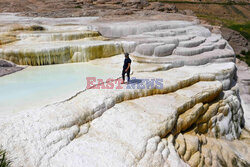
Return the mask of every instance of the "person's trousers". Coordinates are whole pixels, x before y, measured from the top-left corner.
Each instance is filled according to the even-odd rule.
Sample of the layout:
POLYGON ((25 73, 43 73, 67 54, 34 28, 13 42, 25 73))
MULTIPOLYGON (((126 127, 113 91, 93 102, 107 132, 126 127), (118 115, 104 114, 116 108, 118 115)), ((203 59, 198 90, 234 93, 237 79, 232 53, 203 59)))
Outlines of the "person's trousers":
POLYGON ((122 74, 122 78, 124 82, 125 80, 125 75, 127 72, 128 83, 130 80, 130 67, 126 73, 125 69, 123 69, 122 74))

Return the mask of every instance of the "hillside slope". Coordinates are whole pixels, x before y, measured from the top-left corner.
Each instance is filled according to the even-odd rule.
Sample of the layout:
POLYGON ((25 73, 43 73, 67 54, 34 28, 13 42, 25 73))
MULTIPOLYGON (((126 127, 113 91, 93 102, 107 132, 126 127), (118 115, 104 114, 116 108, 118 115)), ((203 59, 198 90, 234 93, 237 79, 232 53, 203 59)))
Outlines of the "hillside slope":
POLYGON ((40 15, 44 15, 44 13, 48 13, 46 14, 51 15, 54 13, 59 13, 53 15, 56 16, 64 15, 68 12, 72 13, 72 8, 73 10, 74 8, 73 13, 77 11, 77 8, 75 8, 76 4, 75 5, 75 0, 24 0, 20 1, 12 0, 1 0, 0 3, 0 12, 22 12, 26 14, 24 15, 35 15, 39 16, 40 15))

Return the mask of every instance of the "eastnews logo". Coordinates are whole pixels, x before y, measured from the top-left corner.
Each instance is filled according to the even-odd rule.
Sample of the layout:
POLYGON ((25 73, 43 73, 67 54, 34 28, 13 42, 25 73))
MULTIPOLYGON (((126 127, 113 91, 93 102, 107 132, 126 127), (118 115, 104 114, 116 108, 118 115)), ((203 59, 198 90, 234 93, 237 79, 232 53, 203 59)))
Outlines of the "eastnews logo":
POLYGON ((86 89, 163 89, 163 79, 158 78, 150 79, 141 79, 131 78, 130 82, 124 87, 122 83, 122 79, 114 79, 110 78, 106 80, 100 79, 95 78, 97 77, 87 77, 86 80, 87 80, 87 84, 86 89))

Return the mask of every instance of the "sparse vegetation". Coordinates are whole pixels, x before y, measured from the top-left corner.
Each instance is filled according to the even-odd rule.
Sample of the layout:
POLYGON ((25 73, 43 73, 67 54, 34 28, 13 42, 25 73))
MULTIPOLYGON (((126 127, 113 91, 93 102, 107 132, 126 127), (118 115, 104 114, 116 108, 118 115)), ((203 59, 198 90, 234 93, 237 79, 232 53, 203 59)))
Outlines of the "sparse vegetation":
POLYGON ((10 162, 6 160, 5 152, 4 151, 0 151, 0 167, 8 167, 10 163, 10 162))
POLYGON ((239 32, 248 40, 250 40, 250 21, 245 23, 243 23, 241 24, 236 22, 232 20, 222 18, 214 16, 209 15, 197 14, 197 18, 198 17, 205 20, 214 25, 221 24, 225 27, 226 27, 239 32))
MULTIPOLYGON (((223 26, 231 29, 237 31, 249 41, 250 41, 250 22, 243 23, 241 24, 236 22, 232 20, 221 18, 215 16, 203 15, 197 15, 198 17, 207 21, 211 24, 216 25, 218 24, 218 22, 223 25, 223 26)), ((236 55, 236 57, 242 61, 246 62, 248 65, 249 67, 250 65, 250 52, 242 52, 241 55, 236 55)))
POLYGON ((241 35, 243 35, 249 42, 250 40, 250 22, 245 23, 247 24, 233 24, 228 26, 228 28, 230 28, 241 33, 241 35))
MULTIPOLYGON (((170 3, 174 3, 179 10, 183 10, 187 9, 191 10, 196 14, 198 18, 204 20, 213 25, 221 25, 239 32, 248 40, 250 40, 250 15, 249 17, 250 3, 247 1, 242 1, 238 2, 227 0, 229 1, 212 1, 206 0, 208 1, 203 1, 173 0, 158 0, 158 2, 170 3)), ((151 0, 151 2, 155 2, 155 0, 151 0)))
POLYGON ((39 25, 25 26, 20 26, 18 25, 11 30, 13 31, 44 31, 45 29, 45 28, 39 25))
POLYGON ((232 1, 222 2, 218 2, 210 1, 212 2, 206 1, 190 1, 184 0, 184 1, 168 0, 149 0, 149 2, 157 2, 172 3, 180 3, 184 4, 182 3, 191 4, 212 4, 227 5, 249 5, 249 3, 245 2, 236 2, 232 1))
POLYGON ((76 8, 80 8, 81 10, 82 6, 78 5, 74 7, 76 8))
POLYGON ((44 27, 37 25, 32 25, 30 28, 31 31, 44 31, 46 29, 44 27))
POLYGON ((242 53, 241 57, 240 55, 236 55, 236 57, 242 61, 246 62, 248 65, 249 67, 250 65, 250 51, 246 52, 242 52, 242 53))

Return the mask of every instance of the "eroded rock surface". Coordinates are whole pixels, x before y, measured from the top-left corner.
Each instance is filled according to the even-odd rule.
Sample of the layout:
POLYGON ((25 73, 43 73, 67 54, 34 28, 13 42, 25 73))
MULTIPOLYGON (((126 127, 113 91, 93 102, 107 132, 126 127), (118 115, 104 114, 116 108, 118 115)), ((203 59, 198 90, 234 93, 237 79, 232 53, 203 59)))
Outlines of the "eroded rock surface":
MULTIPOLYGON (((18 64, 27 65, 43 65, 76 62, 81 62, 100 58, 113 56, 125 52, 129 52, 133 56, 135 60, 141 63, 163 63, 171 64, 175 67, 186 65, 200 65, 212 62, 234 61, 234 52, 227 42, 218 34, 213 34, 206 28, 199 25, 199 21, 195 20, 191 22, 185 21, 147 21, 143 20, 133 21, 125 21, 121 22, 115 21, 104 22, 94 19, 84 19, 80 18, 68 20, 68 24, 79 24, 76 26, 57 26, 65 19, 56 19, 54 26, 45 25, 54 21, 47 19, 43 18, 43 27, 47 30, 40 32, 17 32, 16 37, 20 40, 7 45, 3 45, 0 49, 0 57, 14 62, 18 64), (105 37, 110 38, 119 38, 119 39, 106 41, 100 34, 105 37)), ((30 24, 40 21, 29 18, 21 17, 13 17, 13 22, 18 18, 20 23, 22 20, 30 24)), ((6 31, 13 30, 13 24, 2 31, 6 31)), ((4 21, 11 25, 11 21, 4 21)), ((15 27, 15 29, 20 30, 15 27)))
POLYGON ((238 32, 227 28, 221 28, 221 33, 222 31, 223 38, 225 38, 234 49, 235 53, 238 55, 242 53, 243 52, 248 52, 250 49, 250 44, 248 40, 238 32))
POLYGON ((237 70, 238 82, 240 90, 241 103, 244 110, 245 126, 248 131, 250 131, 250 111, 250 79, 249 81, 250 75, 250 70, 247 64, 243 62, 238 60, 237 65, 237 70))
POLYGON ((17 66, 13 63, 5 60, 0 59, 0 77, 6 75, 19 71, 23 69, 25 68, 23 67, 17 66))
MULTIPOLYGON (((241 132, 241 124, 243 117, 243 113, 237 95, 237 89, 235 88, 223 92, 223 84, 219 81, 214 81, 215 78, 222 78, 236 69, 233 63, 224 63, 222 64, 214 64, 197 67, 192 66, 173 69, 166 71, 136 73, 134 76, 138 78, 144 78, 150 75, 163 78, 163 89, 158 90, 153 87, 149 89, 133 89, 103 90, 89 89, 73 98, 59 104, 52 105, 36 111, 25 112, 1 122, 1 143, 4 148, 7 148, 13 158, 13 165, 17 166, 21 164, 33 166, 75 166, 120 166, 131 166, 135 165, 140 166, 149 166, 180 165, 185 166, 185 162, 190 165, 203 163, 202 157, 194 155, 198 150, 187 154, 188 158, 182 158, 174 148, 174 141, 170 134, 175 135, 195 125, 194 132, 200 134, 204 134, 215 138, 216 136, 225 139, 237 139, 241 132), (31 126, 34 133, 29 133, 31 126), (182 121, 182 115, 186 118, 182 121), (224 94, 220 98, 219 94, 224 94), (105 157, 101 161, 100 157, 105 157), (206 73, 202 73, 203 69, 206 73)), ((238 155, 231 153, 235 158, 239 159, 238 155)), ((195 143, 189 147, 199 147, 195 143)), ((214 163, 221 163, 216 161, 210 160, 214 163)))
MULTIPOLYGON (((91 64, 109 67, 113 69, 121 69, 123 58, 122 52, 129 52, 133 61, 132 66, 133 73, 131 83, 127 85, 120 85, 116 79, 113 88, 107 88, 106 82, 82 91, 66 100, 30 111, 21 111, 12 117, 0 116, 0 146, 7 151, 9 159, 12 160, 12 166, 38 166, 42 167, 55 166, 138 166, 147 167, 184 166, 250 166, 250 152, 249 131, 245 130, 246 109, 241 100, 237 83, 237 78, 234 52, 226 40, 222 38, 220 34, 215 34, 200 25, 198 20, 188 21, 154 21, 150 20, 122 21, 111 20, 102 22, 96 18, 72 18, 67 20, 70 25, 58 25, 65 19, 55 19, 52 25, 53 19, 41 18, 41 23, 45 30, 38 32, 18 30, 16 37, 20 40, 11 43, 2 45, 0 49, 0 57, 11 60, 20 64, 38 65, 87 61, 91 64), (159 86, 151 83, 156 80, 160 81, 159 86)), ((10 22, 7 27, 2 27, 2 31, 13 31, 13 26, 10 22)), ((30 21, 30 17, 25 19, 28 25, 40 20, 30 21)), ((102 0, 97 2, 102 4, 102 0)))

